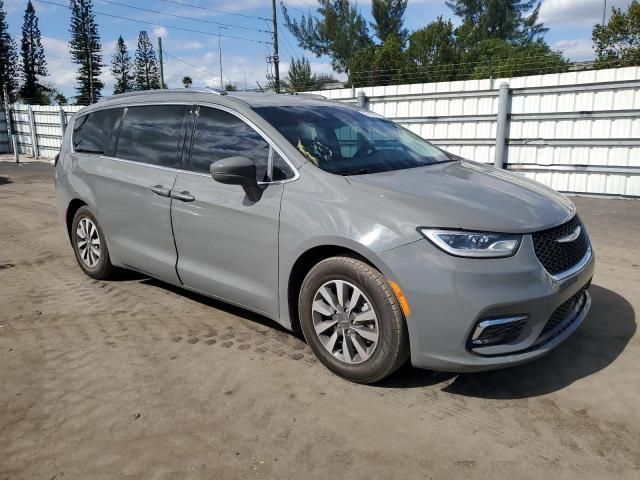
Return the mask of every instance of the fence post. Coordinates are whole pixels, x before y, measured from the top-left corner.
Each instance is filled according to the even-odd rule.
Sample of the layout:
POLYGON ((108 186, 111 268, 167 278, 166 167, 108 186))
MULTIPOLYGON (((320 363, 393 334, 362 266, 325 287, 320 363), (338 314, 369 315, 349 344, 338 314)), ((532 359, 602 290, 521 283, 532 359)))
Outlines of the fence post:
POLYGON ((59 112, 59 120, 61 132, 61 137, 64 137, 64 135, 66 127, 66 119, 64 110, 62 106, 61 105, 59 112))
POLYGON ((364 91, 360 90, 357 94, 356 99, 357 106, 361 108, 366 108, 366 101, 367 99, 365 94, 364 91))
POLYGON ((500 85, 499 90, 499 99, 496 130, 496 142, 495 149, 494 166, 498 168, 505 168, 508 162, 508 156, 507 141, 509 129, 509 119, 511 104, 511 92, 509 88, 509 84, 505 82, 500 85))
POLYGON ((36 124, 32 107, 30 104, 28 107, 28 115, 31 134, 32 154, 34 158, 37 158, 39 155, 37 140, 36 124))

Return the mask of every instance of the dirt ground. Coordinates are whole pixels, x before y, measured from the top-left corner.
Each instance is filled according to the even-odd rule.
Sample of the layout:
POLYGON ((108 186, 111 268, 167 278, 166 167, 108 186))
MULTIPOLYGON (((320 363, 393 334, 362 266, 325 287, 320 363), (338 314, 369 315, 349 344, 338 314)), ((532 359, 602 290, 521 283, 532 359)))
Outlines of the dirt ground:
POLYGON ((134 275, 112 282, 93 281, 80 271, 56 213, 51 165, 36 162, 19 166, 0 161, 0 479, 115 479, 313 478, 334 479, 420 478, 565 479, 640 478, 640 339, 636 332, 636 313, 640 308, 640 200, 574 198, 592 238, 599 261, 592 291, 593 310, 575 334, 547 357, 528 365, 485 374, 455 375, 417 370, 407 366, 380 386, 360 386, 338 379, 315 361, 305 342, 262 317, 134 275))

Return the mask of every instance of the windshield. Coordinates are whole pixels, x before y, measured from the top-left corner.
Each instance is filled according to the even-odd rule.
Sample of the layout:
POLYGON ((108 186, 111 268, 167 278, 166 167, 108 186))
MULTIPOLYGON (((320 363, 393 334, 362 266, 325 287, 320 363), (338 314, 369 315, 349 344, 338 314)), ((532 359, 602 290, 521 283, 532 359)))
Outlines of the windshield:
POLYGON ((390 171, 417 167, 454 160, 454 158, 408 130, 376 114, 338 106, 284 106, 280 107, 260 107, 253 109, 269 122, 281 133, 310 161, 323 170, 342 175, 352 175, 390 171))

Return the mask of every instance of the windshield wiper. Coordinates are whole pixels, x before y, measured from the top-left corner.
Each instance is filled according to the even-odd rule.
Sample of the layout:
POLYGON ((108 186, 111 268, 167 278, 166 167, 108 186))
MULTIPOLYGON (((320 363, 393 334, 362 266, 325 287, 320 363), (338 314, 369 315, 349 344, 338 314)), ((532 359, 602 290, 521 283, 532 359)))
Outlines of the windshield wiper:
POLYGON ((359 175, 372 173, 367 169, 361 168, 363 169, 351 170, 344 171, 340 171, 332 172, 340 175, 344 176, 359 175))

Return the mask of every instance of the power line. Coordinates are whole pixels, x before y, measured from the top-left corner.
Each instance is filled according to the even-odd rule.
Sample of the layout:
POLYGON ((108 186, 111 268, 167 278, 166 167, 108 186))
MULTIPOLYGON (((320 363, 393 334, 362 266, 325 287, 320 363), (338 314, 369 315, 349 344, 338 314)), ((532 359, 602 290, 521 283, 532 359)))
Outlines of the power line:
POLYGON ((165 50, 164 49, 164 53, 168 56, 189 66, 198 70, 201 70, 206 72, 215 77, 219 76, 218 75, 217 73, 214 73, 204 67, 200 66, 197 66, 183 59, 172 54, 165 50))
MULTIPOLYGON (((220 35, 216 33, 209 32, 169 25, 162 24, 155 22, 145 21, 107 13, 103 12, 93 11, 94 14, 142 24, 162 27, 171 29, 184 31, 211 36, 216 38, 220 36, 227 38, 263 44, 271 45, 272 42, 228 35, 220 35)), ((38 2, 70 9, 70 6, 46 0, 34 0, 38 2)))
POLYGON ((306 12, 303 10, 294 6, 284 2, 283 0, 279 3, 287 8, 291 9, 308 16, 316 20, 316 21, 320 21, 320 19, 309 11, 306 12))
POLYGON ((256 28, 224 23, 220 22, 192 17, 154 10, 127 4, 117 2, 109 0, 100 0, 101 2, 115 5, 146 12, 153 13, 193 21, 211 24, 226 26, 228 27, 267 33, 271 34, 272 32, 268 30, 264 30, 256 28))
POLYGON ((202 10, 211 11, 217 13, 242 17, 254 19, 267 20, 271 20, 264 17, 259 16, 249 15, 226 11, 187 3, 179 1, 173 0, 159 0, 167 3, 174 4, 188 7, 202 10))

